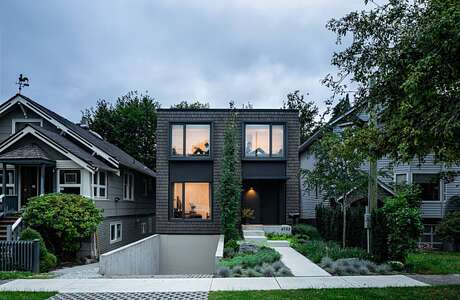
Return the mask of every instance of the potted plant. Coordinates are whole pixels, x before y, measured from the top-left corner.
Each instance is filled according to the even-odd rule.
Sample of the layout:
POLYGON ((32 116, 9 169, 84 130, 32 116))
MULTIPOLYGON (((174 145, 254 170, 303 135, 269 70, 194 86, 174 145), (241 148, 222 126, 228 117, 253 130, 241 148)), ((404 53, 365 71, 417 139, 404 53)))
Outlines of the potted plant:
POLYGON ((254 210, 250 208, 243 208, 242 211, 242 220, 244 224, 248 224, 249 221, 254 219, 254 210))

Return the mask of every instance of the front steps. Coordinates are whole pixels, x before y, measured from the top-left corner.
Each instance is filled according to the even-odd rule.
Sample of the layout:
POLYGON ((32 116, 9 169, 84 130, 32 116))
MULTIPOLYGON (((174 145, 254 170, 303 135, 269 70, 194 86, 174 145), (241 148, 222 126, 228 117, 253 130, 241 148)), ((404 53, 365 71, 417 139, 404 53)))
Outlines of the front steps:
POLYGON ((266 231, 270 232, 274 232, 273 228, 279 226, 249 225, 242 225, 243 235, 245 241, 251 242, 258 245, 266 245, 272 247, 289 247, 289 242, 285 240, 267 240, 267 237, 265 235, 266 231))
POLYGON ((7 227, 8 225, 12 225, 18 220, 19 216, 15 215, 9 215, 0 219, 0 240, 7 240, 7 227))

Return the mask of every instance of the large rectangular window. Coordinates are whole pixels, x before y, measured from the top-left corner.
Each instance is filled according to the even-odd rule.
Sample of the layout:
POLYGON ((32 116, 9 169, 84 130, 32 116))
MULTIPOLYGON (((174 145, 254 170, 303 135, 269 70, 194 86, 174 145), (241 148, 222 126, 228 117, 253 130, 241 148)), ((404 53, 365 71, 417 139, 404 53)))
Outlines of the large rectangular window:
POLYGON ((196 219, 207 220, 211 218, 210 214, 211 204, 210 200, 211 196, 210 183, 206 182, 176 182, 172 184, 172 206, 173 210, 172 215, 173 218, 196 219))
POLYGON ((175 124, 171 126, 171 154, 174 156, 187 156, 192 157, 205 156, 209 156, 210 152, 210 124, 175 124))
POLYGON ((271 157, 278 158, 284 157, 284 125, 266 124, 247 124, 245 127, 245 157, 263 158, 267 158, 271 157))
POLYGON ((424 201, 440 201, 440 177, 436 174, 413 174, 413 178, 412 183, 420 186, 422 199, 424 201))
POLYGON ((81 192, 81 174, 80 170, 59 170, 59 189, 58 189, 60 193, 75 194, 79 195, 81 192))

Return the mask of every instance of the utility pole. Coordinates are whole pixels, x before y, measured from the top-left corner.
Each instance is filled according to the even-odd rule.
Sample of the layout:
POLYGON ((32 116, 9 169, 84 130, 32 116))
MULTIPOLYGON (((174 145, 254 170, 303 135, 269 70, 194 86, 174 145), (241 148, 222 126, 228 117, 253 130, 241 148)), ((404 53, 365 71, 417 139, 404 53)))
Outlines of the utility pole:
MULTIPOLYGON (((371 243, 372 239, 371 228, 371 222, 372 216, 377 208, 378 191, 377 176, 377 159, 374 154, 372 150, 372 145, 369 145, 369 159, 368 182, 368 205, 366 209, 365 224, 367 231, 367 252, 370 253, 371 251, 371 243)), ((375 106, 369 105, 369 115, 368 124, 369 128, 377 128, 377 118, 376 114, 375 106)))

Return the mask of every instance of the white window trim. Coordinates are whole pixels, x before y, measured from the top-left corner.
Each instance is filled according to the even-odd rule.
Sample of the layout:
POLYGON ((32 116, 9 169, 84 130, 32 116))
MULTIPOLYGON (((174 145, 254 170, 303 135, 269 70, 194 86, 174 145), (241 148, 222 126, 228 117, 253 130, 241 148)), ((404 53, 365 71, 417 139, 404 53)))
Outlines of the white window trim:
POLYGON ((100 171, 93 174, 92 175, 92 190, 93 196, 95 200, 108 200, 108 176, 106 171, 100 171), (94 182, 94 178, 95 176, 99 176, 100 173, 104 173, 105 175, 105 185, 101 185, 100 182, 100 178, 98 178, 98 182, 96 185, 94 182), (99 196, 100 192, 100 188, 105 188, 105 195, 106 196, 102 197, 99 196), (98 189, 97 190, 97 194, 94 194, 94 188, 98 189))
POLYGON ((80 177, 81 175, 81 170, 77 169, 58 169, 57 180, 57 192, 61 193, 61 188, 66 187, 79 187, 80 189, 80 196, 82 192, 82 183, 78 184, 71 184, 61 183, 60 180, 60 173, 63 171, 80 171, 80 177))
MULTIPOLYGON (((9 195, 4 191, 2 191, 2 194, 10 196, 17 196, 16 193, 15 185, 16 183, 16 173, 15 169, 13 169, 7 168, 6 170, 7 172, 5 173, 8 173, 8 171, 12 171, 13 173, 13 182, 15 183, 6 183, 6 190, 10 189, 8 188, 13 188, 13 194, 9 195)), ((2 184, 1 182, 0 180, 0 184, 2 184)), ((0 172, 2 172, 1 169, 0 172)))
POLYGON ((40 127, 43 127, 43 119, 31 118, 13 118, 12 121, 12 133, 13 135, 16 131, 16 123, 21 122, 38 123, 40 123, 40 127))
POLYGON ((109 223, 109 236, 110 244, 113 244, 122 241, 123 231, 122 222, 120 221, 117 221, 109 223), (115 230, 115 239, 112 240, 112 226, 114 226, 115 230), (120 236, 117 236, 117 225, 120 225, 120 236))
POLYGON ((123 185, 123 200, 130 201, 134 201, 134 184, 135 186, 134 179, 134 175, 132 172, 126 171, 124 172, 123 173, 122 183, 123 185), (132 177, 132 183, 131 187, 129 184, 129 179, 128 182, 128 187, 131 191, 131 197, 125 197, 126 193, 125 176, 132 177))
MULTIPOLYGON (((446 202, 444 199, 444 193, 443 182, 441 178, 438 183, 439 185, 439 200, 423 200, 422 198, 422 203, 442 203, 446 202)), ((411 182, 410 180, 410 184, 414 184, 414 179, 413 181, 414 174, 417 175, 417 174, 430 175, 437 175, 439 174, 432 171, 417 171, 415 172, 411 172, 410 176, 411 182)))
POLYGON ((147 234, 147 222, 141 222, 141 234, 147 234))

